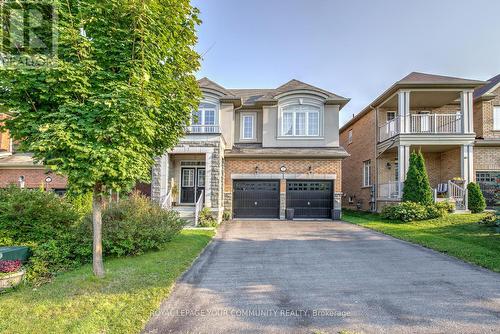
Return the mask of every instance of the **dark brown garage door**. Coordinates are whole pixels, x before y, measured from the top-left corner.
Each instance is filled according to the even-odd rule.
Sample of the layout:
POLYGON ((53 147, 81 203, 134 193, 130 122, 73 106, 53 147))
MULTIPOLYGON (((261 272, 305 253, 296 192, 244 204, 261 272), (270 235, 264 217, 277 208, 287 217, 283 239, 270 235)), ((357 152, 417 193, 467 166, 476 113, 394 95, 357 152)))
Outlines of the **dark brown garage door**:
POLYGON ((234 218, 279 218, 280 197, 279 186, 279 181, 275 180, 238 180, 233 182, 233 214, 234 218))
POLYGON ((294 209, 294 218, 331 218, 331 211, 333 207, 333 181, 309 181, 294 180, 287 182, 287 208, 294 209))

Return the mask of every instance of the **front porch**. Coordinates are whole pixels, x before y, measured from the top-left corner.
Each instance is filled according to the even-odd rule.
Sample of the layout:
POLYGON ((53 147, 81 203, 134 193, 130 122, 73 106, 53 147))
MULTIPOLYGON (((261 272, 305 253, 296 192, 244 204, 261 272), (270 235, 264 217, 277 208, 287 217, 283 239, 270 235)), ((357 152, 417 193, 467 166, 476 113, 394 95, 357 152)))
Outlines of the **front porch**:
POLYGON ((171 209, 179 212, 180 216, 193 223, 197 222, 200 211, 206 207, 210 208, 213 216, 220 221, 222 214, 222 158, 220 153, 221 149, 219 143, 215 141, 188 143, 185 141, 158 159, 153 171, 152 198, 157 200, 165 209, 171 209))
POLYGON ((401 145, 390 148, 380 155, 377 160, 377 203, 382 205, 377 205, 379 212, 383 203, 398 202, 402 199, 403 186, 409 164, 409 154, 413 151, 421 150, 424 157, 430 185, 434 192, 434 197, 436 201, 448 200, 454 202, 456 207, 457 211, 467 210, 466 185, 471 179, 468 161, 473 158, 471 148, 467 145, 401 145))

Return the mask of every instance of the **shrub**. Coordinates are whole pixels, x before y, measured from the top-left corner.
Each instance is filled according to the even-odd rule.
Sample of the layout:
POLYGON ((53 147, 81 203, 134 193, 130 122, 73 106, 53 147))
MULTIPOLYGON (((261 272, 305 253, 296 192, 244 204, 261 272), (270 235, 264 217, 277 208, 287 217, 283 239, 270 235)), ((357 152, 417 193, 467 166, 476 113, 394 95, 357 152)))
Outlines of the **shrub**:
POLYGON ((478 184, 473 182, 469 182, 467 186, 468 196, 468 206, 469 210, 473 213, 478 213, 483 212, 486 207, 486 203, 483 195, 478 184))
POLYGON ((426 207, 427 211, 427 215, 426 219, 440 218, 454 211, 455 207, 454 204, 447 201, 441 201, 443 202, 438 202, 433 204, 426 207))
POLYGON ((74 249, 74 231, 76 222, 80 219, 79 215, 68 202, 51 192, 46 192, 38 190, 29 190, 10 187, 5 189, 0 189, 0 243, 7 246, 16 245, 25 245, 31 249, 32 255, 26 263, 27 275, 28 280, 35 281, 50 277, 53 272, 71 268, 83 263, 82 259, 77 257, 72 250, 74 249))
POLYGON ((418 203, 412 202, 402 202, 402 203, 392 206, 385 207, 382 211, 382 217, 391 220, 397 221, 408 222, 416 220, 422 220, 427 218, 428 214, 426 207, 418 203))
POLYGON ((18 243, 28 242, 37 244, 53 239, 59 239, 68 235, 68 232, 78 219, 79 215, 68 202, 51 192, 44 192, 37 190, 25 190, 14 187, 10 187, 5 189, 0 189, 0 231, 2 231, 2 237, 7 237, 18 243))
POLYGON ((92 193, 88 192, 90 193, 85 194, 81 194, 77 195, 71 194, 66 195, 66 197, 67 201, 71 204, 76 212, 82 217, 83 217, 92 212, 92 193))
POLYGON ((223 221, 227 221, 231 220, 231 211, 227 210, 226 209, 223 213, 223 221))
POLYGON ((217 226, 217 222, 215 218, 213 217, 211 212, 209 208, 205 207, 200 212, 200 214, 198 220, 198 225, 202 227, 213 227, 217 226))
POLYGON ((424 157, 420 151, 418 153, 412 152, 410 156, 410 162, 403 188, 403 194, 402 198, 404 202, 412 202, 419 203, 423 205, 433 205, 433 195, 426 170, 424 157))
MULTIPOLYGON (((181 231, 186 221, 180 218, 177 212, 163 210, 161 206, 153 202, 144 196, 134 192, 129 198, 114 203, 102 211, 103 227, 103 254, 109 256, 117 256, 134 255, 142 253, 149 250, 155 250, 159 249, 181 231)), ((81 246, 76 249, 78 254, 90 259, 92 252, 92 218, 89 214, 84 220, 80 228, 80 234, 83 238, 80 243, 81 246)))
POLYGON ((485 216, 479 223, 486 226, 495 227, 500 227, 500 219, 498 215, 494 212, 488 212, 485 216))
POLYGON ((22 264, 20 260, 0 260, 0 272, 3 273, 10 273, 18 271, 21 267, 22 264))

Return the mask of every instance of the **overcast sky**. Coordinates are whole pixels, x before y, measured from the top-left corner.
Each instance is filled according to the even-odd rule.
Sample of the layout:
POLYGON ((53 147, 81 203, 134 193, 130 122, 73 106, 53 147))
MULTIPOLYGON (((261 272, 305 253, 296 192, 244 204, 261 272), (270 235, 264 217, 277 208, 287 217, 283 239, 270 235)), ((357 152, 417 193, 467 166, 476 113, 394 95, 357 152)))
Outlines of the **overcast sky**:
POLYGON ((294 78, 350 98, 351 102, 341 111, 341 125, 362 109, 393 83, 413 71, 485 80, 500 73, 500 0, 421 0, 417 1, 397 0, 194 0, 193 4, 200 9, 203 22, 199 29, 199 43, 196 50, 203 55, 202 67, 197 77, 206 76, 227 88, 274 88, 294 78))

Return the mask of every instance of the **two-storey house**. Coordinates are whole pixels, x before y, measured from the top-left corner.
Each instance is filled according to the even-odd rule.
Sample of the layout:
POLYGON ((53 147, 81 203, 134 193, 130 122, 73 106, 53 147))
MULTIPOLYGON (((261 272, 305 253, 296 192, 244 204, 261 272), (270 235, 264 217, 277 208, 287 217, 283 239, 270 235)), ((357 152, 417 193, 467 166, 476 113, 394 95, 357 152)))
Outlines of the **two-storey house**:
POLYGON ((204 96, 198 108, 193 115, 193 121, 186 134, 175 148, 158 158, 152 172, 151 197, 166 206, 195 217, 202 207, 208 207, 214 216, 220 220, 225 209, 235 218, 267 218, 284 219, 293 212, 294 218, 340 218, 342 185, 341 178, 341 160, 348 155, 339 144, 339 111, 348 102, 346 98, 296 80, 292 80, 276 89, 227 89, 204 77, 198 82, 204 96))
POLYGON ((343 161, 343 187, 344 191, 343 206, 352 209, 379 211, 385 206, 401 201, 403 186, 409 165, 409 153, 419 149, 424 156, 431 186, 434 190, 436 200, 447 199, 454 201, 458 210, 467 210, 466 187, 467 183, 474 180, 474 146, 476 138, 473 120, 474 90, 486 83, 482 81, 472 80, 413 72, 395 83, 340 129, 340 143, 351 155, 343 161))

